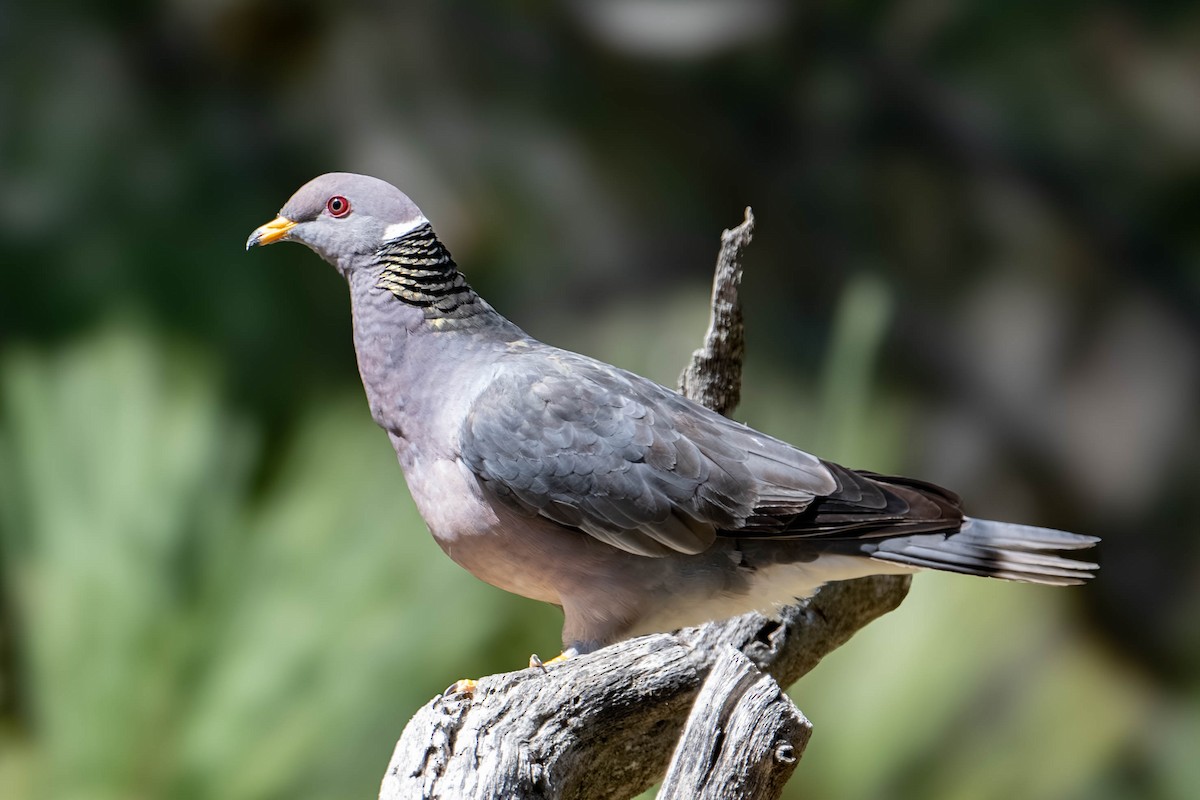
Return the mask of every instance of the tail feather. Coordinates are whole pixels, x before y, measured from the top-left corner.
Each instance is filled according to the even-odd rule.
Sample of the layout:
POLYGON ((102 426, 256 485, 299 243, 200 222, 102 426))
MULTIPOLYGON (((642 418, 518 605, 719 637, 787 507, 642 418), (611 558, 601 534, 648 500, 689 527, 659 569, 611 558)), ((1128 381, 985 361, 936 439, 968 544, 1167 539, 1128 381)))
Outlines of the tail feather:
POLYGON ((949 534, 940 533, 893 537, 876 542, 864 548, 872 558, 917 567, 1052 585, 1077 585, 1093 577, 1098 564, 1055 555, 1051 551, 1087 549, 1097 543, 1099 538, 1037 527, 977 519, 967 517, 959 531, 949 534))

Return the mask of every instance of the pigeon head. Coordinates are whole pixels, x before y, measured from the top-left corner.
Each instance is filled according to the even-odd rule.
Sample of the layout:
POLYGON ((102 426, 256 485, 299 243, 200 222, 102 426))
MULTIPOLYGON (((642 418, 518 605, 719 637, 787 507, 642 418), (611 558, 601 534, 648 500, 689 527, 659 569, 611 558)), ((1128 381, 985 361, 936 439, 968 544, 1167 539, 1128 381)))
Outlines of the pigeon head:
POLYGON ((345 274, 368 259, 385 242, 396 239, 428 223, 421 211, 405 194, 386 182, 369 176, 350 173, 326 173, 306 183, 284 205, 277 218, 256 229, 247 240, 247 248, 283 240, 301 242, 345 274))

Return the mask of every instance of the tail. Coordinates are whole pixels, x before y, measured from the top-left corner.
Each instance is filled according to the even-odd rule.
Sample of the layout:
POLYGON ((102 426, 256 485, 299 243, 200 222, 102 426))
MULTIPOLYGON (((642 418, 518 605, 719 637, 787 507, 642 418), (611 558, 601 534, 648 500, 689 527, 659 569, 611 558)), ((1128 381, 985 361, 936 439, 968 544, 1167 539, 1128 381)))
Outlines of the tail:
POLYGON ((874 559, 915 567, 1057 586, 1078 585, 1093 577, 1098 564, 1064 557, 1054 552, 1088 549, 1098 542, 1099 538, 1049 529, 966 517, 961 528, 955 533, 918 534, 885 539, 865 544, 863 550, 874 559))

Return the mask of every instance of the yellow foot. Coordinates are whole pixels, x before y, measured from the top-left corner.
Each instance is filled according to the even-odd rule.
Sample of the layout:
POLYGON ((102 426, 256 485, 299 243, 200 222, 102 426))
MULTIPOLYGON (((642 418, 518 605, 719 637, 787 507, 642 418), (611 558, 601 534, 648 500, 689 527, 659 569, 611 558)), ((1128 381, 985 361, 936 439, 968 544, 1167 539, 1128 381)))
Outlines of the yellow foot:
POLYGON ((477 686, 477 681, 470 679, 460 679, 446 689, 444 694, 448 695, 463 694, 469 695, 473 694, 477 686))

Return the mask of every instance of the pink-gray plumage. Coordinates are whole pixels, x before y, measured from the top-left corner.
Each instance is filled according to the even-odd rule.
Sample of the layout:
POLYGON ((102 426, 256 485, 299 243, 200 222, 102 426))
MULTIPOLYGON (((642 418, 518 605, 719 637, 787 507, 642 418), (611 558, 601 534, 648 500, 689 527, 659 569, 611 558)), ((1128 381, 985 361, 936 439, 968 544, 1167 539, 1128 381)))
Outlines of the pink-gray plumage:
POLYGON ((253 232, 246 247, 282 240, 302 242, 334 266, 350 283, 357 359, 373 417, 392 441, 417 506, 442 550, 476 576, 501 588, 562 607, 564 653, 585 652, 632 635, 670 629, 807 597, 825 582, 873 574, 909 572, 925 568, 1055 585, 1080 584, 1097 566, 1055 553, 1092 547, 1095 537, 965 517, 958 496, 931 483, 846 469, 706 409, 641 376, 532 339, 473 292, 419 209, 401 192, 378 178, 333 172, 307 183, 286 203, 277 219, 253 232))

